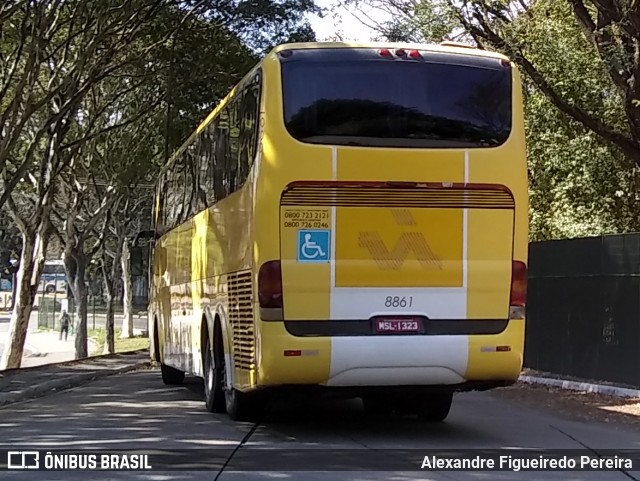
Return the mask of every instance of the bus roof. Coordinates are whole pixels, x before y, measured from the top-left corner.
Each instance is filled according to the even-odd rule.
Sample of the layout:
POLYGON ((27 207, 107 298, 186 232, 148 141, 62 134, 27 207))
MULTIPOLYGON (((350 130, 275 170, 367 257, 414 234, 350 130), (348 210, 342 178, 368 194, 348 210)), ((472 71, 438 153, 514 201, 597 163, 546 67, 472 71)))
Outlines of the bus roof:
POLYGON ((508 58, 500 53, 480 49, 462 43, 445 41, 440 44, 413 43, 403 42, 311 42, 282 44, 276 47, 270 52, 271 54, 280 52, 284 50, 302 49, 335 48, 375 48, 379 49, 384 48, 390 49, 421 50, 477 56, 508 60, 508 58))

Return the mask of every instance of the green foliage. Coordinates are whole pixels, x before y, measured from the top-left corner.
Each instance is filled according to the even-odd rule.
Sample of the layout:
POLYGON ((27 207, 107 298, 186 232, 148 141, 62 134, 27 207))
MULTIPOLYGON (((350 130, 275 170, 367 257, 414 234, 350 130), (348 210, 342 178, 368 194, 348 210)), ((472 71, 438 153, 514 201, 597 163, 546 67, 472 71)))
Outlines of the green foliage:
POLYGON ((237 0, 231 2, 231 12, 234 19, 230 26, 230 30, 236 33, 242 40, 245 45, 257 52, 264 53, 279 44, 283 43, 305 41, 315 41, 315 34, 304 15, 308 13, 316 13, 320 11, 313 0, 237 0))
MULTIPOLYGON (((369 7, 378 12, 383 12, 388 19, 376 25, 372 25, 379 34, 377 40, 384 40, 399 42, 439 42, 459 26, 455 13, 450 7, 446 0, 390 0, 342 0, 340 3, 359 12, 364 6, 369 7)), ((360 18, 368 18, 363 13, 360 18)))
MULTIPOLYGON (((530 179, 531 239, 536 240, 552 238, 576 237, 630 231, 640 228, 635 214, 637 191, 634 184, 638 169, 621 154, 612 144, 581 124, 558 111, 550 100, 526 79, 526 123, 530 179)), ((594 48, 585 38, 574 20, 572 11, 567 3, 550 0, 540 0, 524 15, 515 20, 506 36, 521 46, 524 53, 553 88, 573 104, 587 106, 590 114, 621 130, 625 129, 622 102, 594 48)))
POLYGON ((209 112, 249 70, 258 60, 257 56, 241 42, 239 38, 227 30, 201 19, 192 19, 185 27, 177 32, 158 53, 157 60, 165 65, 164 75, 157 80, 166 91, 167 112, 169 116, 167 126, 163 123, 158 124, 163 134, 168 136, 167 141, 170 153, 182 144, 209 112))

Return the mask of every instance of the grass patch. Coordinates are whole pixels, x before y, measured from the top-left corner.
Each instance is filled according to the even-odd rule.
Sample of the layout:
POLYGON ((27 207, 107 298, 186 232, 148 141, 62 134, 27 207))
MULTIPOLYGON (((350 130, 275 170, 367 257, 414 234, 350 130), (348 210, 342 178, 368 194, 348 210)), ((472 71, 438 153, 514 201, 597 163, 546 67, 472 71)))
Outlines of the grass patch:
MULTIPOLYGON (((120 339, 121 329, 115 328, 115 353, 144 349, 149 349, 149 338, 147 337, 138 336, 126 339, 120 339)), ((103 354, 106 337, 106 330, 101 328, 102 329, 88 329, 88 337, 93 340, 96 344, 90 355, 99 355, 103 354)))

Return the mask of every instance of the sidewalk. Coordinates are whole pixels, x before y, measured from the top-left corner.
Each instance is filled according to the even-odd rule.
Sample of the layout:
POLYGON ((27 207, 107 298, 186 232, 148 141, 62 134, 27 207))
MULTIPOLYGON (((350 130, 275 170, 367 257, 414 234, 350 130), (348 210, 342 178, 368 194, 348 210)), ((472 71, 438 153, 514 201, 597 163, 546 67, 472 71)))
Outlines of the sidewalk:
MULTIPOLYGON (((21 367, 31 367, 54 363, 75 360, 75 336, 68 336, 66 341, 59 339, 59 332, 51 331, 38 330, 38 318, 32 314, 30 320, 25 343, 21 367)), ((3 324, 0 334, 0 344, 2 344, 2 350, 7 348, 8 342, 8 324, 9 318, 2 317, 0 320, 3 324)), ((96 347, 92 340, 88 340, 88 352, 91 353, 96 347)))
POLYGON ((150 366, 149 350, 94 357, 76 361, 30 368, 23 368, 12 370, 0 371, 0 406, 6 405, 49 394, 53 391, 57 391, 81 385, 96 379, 116 374, 120 374, 135 370, 147 368, 150 366))
MULTIPOLYGON (((59 333, 54 331, 36 331, 27 332, 25 347, 25 351, 22 362, 21 367, 31 367, 67 361, 71 361, 75 359, 75 336, 69 335, 66 341, 59 338, 59 333)), ((90 339, 88 341, 88 352, 91 353, 96 347, 95 343, 90 339)))
MULTIPOLYGON (((59 339, 59 331, 38 330, 38 316, 37 312, 32 312, 30 318, 21 367, 32 367, 61 362, 70 361, 75 359, 75 336, 69 335, 66 341, 59 339)), ((0 354, 5 347, 6 349, 8 334, 8 324, 10 319, 11 313, 0 312, 0 354)), ((134 318, 134 333, 138 334, 142 331, 146 331, 146 321, 142 321, 134 318), (144 329, 139 328, 143 325, 144 329)), ((92 353, 98 347, 90 338, 88 341, 88 353, 92 353)))

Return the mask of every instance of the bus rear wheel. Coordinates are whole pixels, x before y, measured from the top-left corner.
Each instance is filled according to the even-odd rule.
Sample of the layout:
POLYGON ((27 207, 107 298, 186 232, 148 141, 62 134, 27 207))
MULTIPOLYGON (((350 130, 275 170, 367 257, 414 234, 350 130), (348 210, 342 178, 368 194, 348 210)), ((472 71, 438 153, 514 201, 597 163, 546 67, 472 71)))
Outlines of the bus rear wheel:
POLYGON ((162 379, 165 385, 176 385, 181 384, 184 380, 185 376, 184 372, 169 366, 161 362, 161 369, 162 379))
POLYGON ((226 411, 230 418, 235 421, 255 421, 255 408, 249 395, 233 388, 230 388, 225 391, 226 411))
POLYGON ((437 393, 430 393, 423 399, 418 408, 417 413, 419 419, 423 421, 432 422, 440 422, 445 420, 449 414, 453 399, 453 392, 439 392, 437 393))
POLYGON ((224 384, 224 363, 219 360, 222 358, 219 353, 214 353, 210 347, 210 342, 207 335, 205 346, 204 365, 205 377, 204 381, 205 400, 205 404, 208 411, 214 413, 224 413, 226 409, 226 402, 223 388, 224 384))

